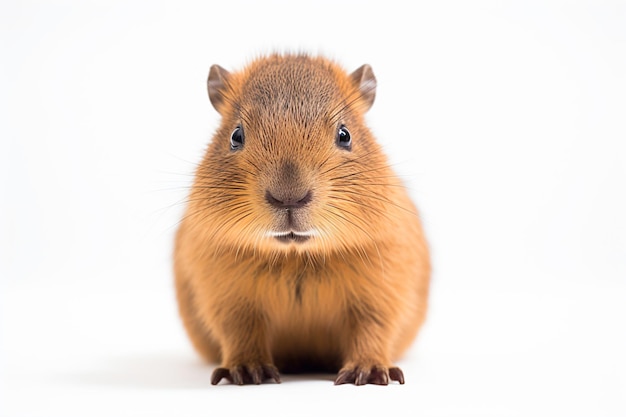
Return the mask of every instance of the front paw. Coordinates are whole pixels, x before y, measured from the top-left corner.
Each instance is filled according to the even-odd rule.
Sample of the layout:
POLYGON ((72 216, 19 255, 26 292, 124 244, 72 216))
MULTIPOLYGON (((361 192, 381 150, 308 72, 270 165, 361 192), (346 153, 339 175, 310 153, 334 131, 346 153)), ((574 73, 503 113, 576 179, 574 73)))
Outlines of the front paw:
POLYGON ((368 366, 356 366, 346 366, 340 370, 335 381, 335 385, 346 384, 365 385, 365 384, 388 385, 390 381, 396 381, 404 385, 404 378, 403 373, 399 367, 392 367, 388 368, 382 365, 368 366))
POLYGON ((271 379, 280 384, 280 377, 278 369, 273 364, 265 364, 263 365, 239 365, 228 368, 222 367, 216 368, 213 372, 211 379, 211 385, 217 385, 223 378, 237 385, 252 384, 260 384, 266 380, 271 379))

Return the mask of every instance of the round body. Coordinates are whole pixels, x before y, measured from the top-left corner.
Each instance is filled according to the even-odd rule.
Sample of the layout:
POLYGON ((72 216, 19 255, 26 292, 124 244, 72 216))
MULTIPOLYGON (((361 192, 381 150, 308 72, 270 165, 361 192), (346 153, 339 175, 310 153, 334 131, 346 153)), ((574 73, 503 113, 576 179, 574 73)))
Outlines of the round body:
POLYGON ((391 380, 405 382, 401 370, 392 364, 410 345, 425 317, 430 273, 429 256, 416 208, 366 125, 364 115, 374 101, 376 81, 370 67, 366 65, 349 74, 328 59, 303 55, 272 55, 254 60, 243 70, 231 73, 214 64, 208 78, 209 98, 223 119, 198 167, 185 212, 176 237, 175 254, 176 291, 182 320, 195 348, 207 360, 221 364, 213 373, 212 383, 225 379, 238 384, 280 381, 279 372, 322 371, 339 372, 335 383, 386 384, 391 380))

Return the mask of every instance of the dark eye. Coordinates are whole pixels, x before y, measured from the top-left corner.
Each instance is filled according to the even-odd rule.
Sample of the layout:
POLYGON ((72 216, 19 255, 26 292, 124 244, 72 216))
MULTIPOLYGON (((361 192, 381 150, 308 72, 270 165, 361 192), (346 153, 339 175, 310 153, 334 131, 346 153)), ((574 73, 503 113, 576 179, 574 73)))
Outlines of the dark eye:
POLYGON ((346 125, 341 125, 337 131, 337 135, 336 142, 338 146, 343 148, 347 150, 351 150, 351 144, 352 142, 350 133, 346 127, 344 126, 346 125))
POLYGON ((240 150, 243 149, 245 139, 244 138, 244 134, 242 126, 237 126, 231 134, 230 141, 230 146, 232 151, 240 150))

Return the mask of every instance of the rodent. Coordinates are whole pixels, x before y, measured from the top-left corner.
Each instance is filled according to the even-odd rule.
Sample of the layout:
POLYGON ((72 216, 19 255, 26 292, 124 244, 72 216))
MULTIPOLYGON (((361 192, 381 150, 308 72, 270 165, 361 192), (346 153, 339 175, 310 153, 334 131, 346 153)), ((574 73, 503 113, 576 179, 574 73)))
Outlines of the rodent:
POLYGON ((307 54, 276 53, 254 58, 240 71, 230 72, 215 64, 210 69, 207 86, 210 100, 222 119, 196 171, 185 211, 176 235, 174 254, 175 285, 180 315, 194 348, 208 361, 220 364, 212 371, 211 382, 214 386, 224 379, 236 384, 258 384, 265 381, 280 382, 281 372, 337 372, 335 384, 387 384, 391 381, 404 382, 403 372, 392 363, 410 346, 426 316, 430 276, 429 250, 416 208, 363 118, 375 100, 376 78, 367 64, 348 74, 335 60, 307 54))

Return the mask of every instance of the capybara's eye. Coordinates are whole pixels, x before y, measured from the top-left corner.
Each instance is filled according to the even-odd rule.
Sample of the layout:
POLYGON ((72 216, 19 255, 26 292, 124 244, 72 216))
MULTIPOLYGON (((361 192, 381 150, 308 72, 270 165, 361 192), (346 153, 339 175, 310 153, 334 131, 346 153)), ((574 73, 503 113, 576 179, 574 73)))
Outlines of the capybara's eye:
POLYGON ((351 136, 349 130, 344 126, 346 125, 341 125, 338 130, 337 133, 336 142, 338 146, 347 150, 351 150, 351 145, 352 141, 351 136))
POLYGON ((244 134, 242 126, 237 126, 233 131, 231 134, 230 141, 230 146, 232 151, 240 150, 243 148, 245 139, 244 138, 244 134))

